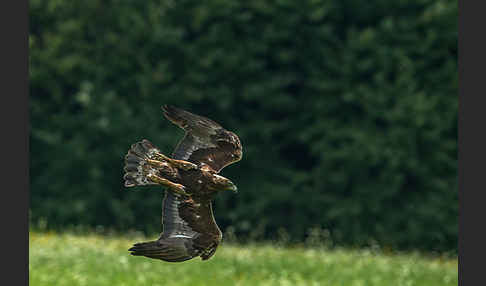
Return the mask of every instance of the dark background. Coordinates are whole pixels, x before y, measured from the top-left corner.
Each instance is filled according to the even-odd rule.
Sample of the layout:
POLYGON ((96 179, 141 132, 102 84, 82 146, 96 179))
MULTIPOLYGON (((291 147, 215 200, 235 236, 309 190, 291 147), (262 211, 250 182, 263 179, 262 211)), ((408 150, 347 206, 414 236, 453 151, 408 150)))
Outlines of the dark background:
POLYGON ((340 246, 362 246, 377 245, 391 249, 418 249, 426 251, 457 251, 457 2, 420 0, 394 1, 263 1, 259 0, 241 1, 51 1, 30 0, 30 52, 30 221, 33 228, 66 229, 74 226, 101 227, 118 231, 137 230, 153 233, 160 231, 160 215, 163 192, 155 188, 126 189, 122 186, 123 158, 130 145, 143 138, 149 139, 168 155, 184 133, 162 118, 160 105, 169 103, 213 119, 239 135, 244 147, 244 159, 221 172, 239 186, 239 195, 221 194, 215 202, 215 217, 221 228, 244 240, 278 239, 293 242, 321 240, 340 246))

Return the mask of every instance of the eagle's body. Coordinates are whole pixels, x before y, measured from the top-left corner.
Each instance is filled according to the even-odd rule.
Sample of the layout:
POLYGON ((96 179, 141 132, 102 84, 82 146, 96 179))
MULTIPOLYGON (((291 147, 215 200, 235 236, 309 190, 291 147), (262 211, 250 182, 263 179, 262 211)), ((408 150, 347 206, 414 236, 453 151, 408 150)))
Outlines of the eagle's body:
POLYGON ((212 211, 212 200, 219 191, 226 190, 236 191, 236 186, 228 179, 218 175, 221 169, 230 164, 240 160, 242 156, 242 148, 239 138, 233 133, 224 129, 218 124, 211 120, 171 106, 163 106, 164 114, 166 118, 186 131, 184 138, 180 141, 171 158, 165 156, 152 144, 147 139, 133 145, 125 158, 125 186, 160 185, 167 187, 163 203, 162 217, 163 231, 159 239, 155 241, 135 244, 130 250, 133 255, 139 255, 171 262, 184 261, 199 256, 204 260, 211 258, 222 238, 222 234, 214 219, 212 211))

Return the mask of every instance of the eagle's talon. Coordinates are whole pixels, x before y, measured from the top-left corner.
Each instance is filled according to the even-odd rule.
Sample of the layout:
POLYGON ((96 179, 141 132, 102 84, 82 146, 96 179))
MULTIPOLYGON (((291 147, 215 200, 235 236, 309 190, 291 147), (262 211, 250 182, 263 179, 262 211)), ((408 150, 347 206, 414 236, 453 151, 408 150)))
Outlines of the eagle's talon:
POLYGON ((177 184, 173 184, 177 186, 172 187, 172 190, 176 191, 175 192, 185 196, 190 196, 192 195, 188 193, 184 190, 186 189, 183 185, 177 184))

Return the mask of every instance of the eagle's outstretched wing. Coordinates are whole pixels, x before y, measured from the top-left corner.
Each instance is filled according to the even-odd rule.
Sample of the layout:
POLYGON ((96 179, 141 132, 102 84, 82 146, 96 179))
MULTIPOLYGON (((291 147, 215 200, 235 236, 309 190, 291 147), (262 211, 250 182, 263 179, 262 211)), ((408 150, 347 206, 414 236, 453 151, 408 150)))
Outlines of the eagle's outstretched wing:
POLYGON ((132 255, 141 256, 172 262, 181 262, 199 256, 204 260, 209 259, 214 253, 221 239, 221 233, 213 217, 211 202, 204 204, 195 204, 192 200, 176 195, 171 191, 167 189, 163 204, 162 221, 163 231, 159 239, 155 241, 145 242, 135 244, 130 250, 132 255))
POLYGON ((175 195, 170 189, 166 189, 165 196, 162 205, 162 233, 159 239, 155 241, 140 243, 135 244, 130 250, 132 255, 139 255, 171 262, 179 262, 188 260, 199 255, 200 253, 193 245, 193 239, 200 234, 191 228, 190 224, 179 215, 179 206, 181 203, 181 198, 175 195))
POLYGON ((166 118, 187 132, 184 137, 178 144, 173 154, 174 159, 186 160, 196 164, 205 163, 217 172, 218 172, 226 166, 240 160, 242 156, 242 145, 237 135, 232 132, 228 131, 212 120, 169 105, 164 105, 163 110, 166 118))

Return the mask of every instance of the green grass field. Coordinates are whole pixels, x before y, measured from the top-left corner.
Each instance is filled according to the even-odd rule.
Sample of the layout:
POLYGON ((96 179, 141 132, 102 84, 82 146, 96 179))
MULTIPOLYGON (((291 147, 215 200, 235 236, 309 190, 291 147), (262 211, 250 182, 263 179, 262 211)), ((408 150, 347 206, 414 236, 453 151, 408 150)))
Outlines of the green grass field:
POLYGON ((258 245, 241 246, 222 244, 210 261, 202 261, 198 258, 181 263, 168 263, 141 257, 130 256, 127 250, 133 243, 148 239, 140 237, 134 238, 94 235, 80 235, 30 232, 29 243, 29 285, 150 285, 328 285, 358 286, 365 285, 407 286, 418 285, 430 286, 437 285, 457 285, 458 281, 457 259, 449 259, 429 258, 414 254, 389 255, 375 254, 368 250, 333 250, 294 248, 285 248, 269 245, 258 245))

